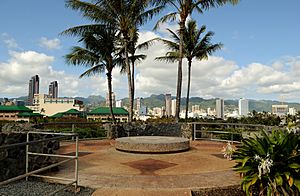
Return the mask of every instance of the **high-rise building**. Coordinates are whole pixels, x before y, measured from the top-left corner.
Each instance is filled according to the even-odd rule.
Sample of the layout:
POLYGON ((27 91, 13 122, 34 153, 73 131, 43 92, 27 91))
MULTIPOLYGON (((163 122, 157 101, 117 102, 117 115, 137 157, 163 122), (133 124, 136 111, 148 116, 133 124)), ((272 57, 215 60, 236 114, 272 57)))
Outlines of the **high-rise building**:
POLYGON ((143 98, 138 97, 136 100, 136 106, 137 114, 140 115, 147 115, 148 111, 147 105, 146 107, 144 104, 143 98))
POLYGON ((139 113, 141 107, 142 107, 143 98, 138 97, 136 100, 136 109, 139 113))
POLYGON ((239 115, 242 116, 247 116, 249 112, 249 107, 248 100, 243 98, 240 98, 239 101, 239 115))
POLYGON ((171 104, 172 106, 172 116, 175 117, 176 111, 176 99, 173 99, 171 104))
POLYGON ((224 100, 222 99, 217 99, 216 102, 216 114, 217 118, 219 118, 223 119, 224 117, 224 100))
MULTIPOLYGON (((114 92, 111 93, 112 99, 112 107, 115 107, 116 105, 116 101, 114 92)), ((109 93, 106 93, 106 106, 109 107, 110 102, 109 97, 109 93)))
POLYGON ((122 100, 118 100, 117 102, 116 100, 116 107, 122 107, 123 105, 122 100))
POLYGON ((39 94, 39 76, 37 75, 33 76, 29 81, 29 87, 28 96, 27 105, 33 105, 34 94, 39 94))
POLYGON ((49 88, 49 95, 48 93, 49 97, 50 98, 58 98, 58 82, 56 81, 54 81, 50 83, 49 88))
POLYGON ((171 94, 166 94, 165 97, 165 113, 166 117, 171 117, 172 113, 172 99, 171 94))

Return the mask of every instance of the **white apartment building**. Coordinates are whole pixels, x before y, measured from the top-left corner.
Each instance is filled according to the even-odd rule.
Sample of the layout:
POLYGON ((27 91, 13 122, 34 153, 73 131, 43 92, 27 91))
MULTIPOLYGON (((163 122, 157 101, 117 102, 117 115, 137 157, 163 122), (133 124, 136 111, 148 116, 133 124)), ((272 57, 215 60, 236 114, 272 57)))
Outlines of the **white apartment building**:
POLYGON ((44 94, 35 94, 33 100, 33 105, 31 106, 26 106, 29 108, 35 113, 39 113, 47 116, 51 116, 59 112, 64 112, 70 109, 75 109, 79 111, 83 111, 83 103, 80 101, 76 100, 73 98, 49 98, 48 95, 44 94))
POLYGON ((291 115, 296 115, 297 111, 296 108, 292 107, 294 108, 289 108, 289 110, 288 114, 291 115))
POLYGON ((249 104, 247 99, 241 98, 238 103, 239 109, 238 111, 240 116, 247 116, 249 112, 249 104))
POLYGON ((175 117, 176 111, 176 99, 173 99, 171 102, 172 112, 171 112, 173 117, 175 117))
POLYGON ((283 116, 287 114, 289 110, 288 107, 288 105, 272 105, 272 113, 278 116, 283 116))
POLYGON ((171 94, 166 94, 165 97, 165 113, 166 117, 170 117, 172 114, 172 99, 171 94))
POLYGON ((122 100, 118 100, 117 102, 116 100, 116 107, 123 107, 123 103, 122 100))

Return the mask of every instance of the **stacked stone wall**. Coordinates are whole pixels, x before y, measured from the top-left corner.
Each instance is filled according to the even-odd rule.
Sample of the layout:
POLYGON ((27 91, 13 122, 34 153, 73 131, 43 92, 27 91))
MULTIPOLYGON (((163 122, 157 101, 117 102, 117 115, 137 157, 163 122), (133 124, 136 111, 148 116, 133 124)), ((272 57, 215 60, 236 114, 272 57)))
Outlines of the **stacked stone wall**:
MULTIPOLYGON (((26 150, 26 146, 19 146, 10 148, 0 149, 0 182, 5 180, 25 173, 26 150)), ((38 131, 27 124, 8 124, 3 126, 0 132, 0 146, 4 146, 12 144, 21 143, 26 142, 27 134, 28 131, 38 131)), ((59 141, 46 141, 48 142, 37 143, 29 146, 29 151, 32 152, 52 154, 54 153, 54 151, 59 149, 59 141)), ((57 161, 51 157, 39 156, 29 155, 29 172, 54 163, 57 161)), ((50 135, 44 135, 30 134, 30 141, 45 139, 54 136, 50 135)))
POLYGON ((108 134, 108 138, 112 139, 121 137, 132 136, 163 136, 180 137, 191 138, 192 136, 192 129, 191 125, 188 124, 170 123, 128 123, 127 124, 109 125, 107 125, 106 129, 108 134))

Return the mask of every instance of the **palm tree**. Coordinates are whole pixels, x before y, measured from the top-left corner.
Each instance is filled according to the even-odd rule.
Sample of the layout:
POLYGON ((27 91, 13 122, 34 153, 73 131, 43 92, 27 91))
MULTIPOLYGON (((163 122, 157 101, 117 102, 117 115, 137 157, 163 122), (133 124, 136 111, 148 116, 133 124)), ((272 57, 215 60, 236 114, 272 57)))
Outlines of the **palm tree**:
POLYGON ((176 11, 169 13, 158 20, 157 24, 155 25, 154 29, 157 29, 161 23, 168 21, 172 21, 176 20, 177 15, 179 15, 179 57, 178 65, 177 82, 176 105, 176 111, 175 118, 177 123, 179 121, 180 105, 181 98, 182 80, 182 68, 183 48, 183 44, 185 24, 187 17, 192 14, 195 9, 197 11, 202 14, 204 10, 208 10, 209 8, 223 5, 229 3, 235 4, 239 2, 239 0, 152 0, 152 4, 156 5, 160 5, 164 7, 172 6, 176 11))
POLYGON ((91 19, 96 22, 107 25, 107 24, 115 26, 117 28, 119 35, 122 40, 122 43, 124 47, 124 51, 126 70, 128 82, 129 104, 129 122, 132 121, 134 93, 133 92, 134 88, 132 82, 133 82, 132 75, 130 67, 129 55, 129 51, 130 33, 131 29, 136 29, 143 24, 150 18, 155 14, 159 12, 161 7, 157 7, 153 8, 148 6, 149 0, 109 0, 111 1, 103 0, 94 0, 95 4, 93 5, 83 2, 79 0, 68 0, 67 4, 74 9, 82 11, 85 16, 91 19))
POLYGON ((128 56, 129 51, 128 47, 130 40, 130 30, 138 27, 142 25, 155 14, 159 13, 159 12, 163 6, 152 7, 148 5, 150 0, 96 0, 92 1, 96 4, 89 3, 79 0, 67 0, 66 2, 67 6, 73 9, 81 11, 84 16, 98 24, 87 25, 83 25, 72 29, 71 31, 76 32, 80 32, 84 31, 88 29, 92 26, 101 24, 108 25, 112 25, 116 27, 118 31, 118 36, 122 39, 122 43, 124 47, 125 63, 128 82, 129 100, 129 122, 133 121, 132 120, 133 108, 133 97, 134 95, 133 90, 132 79, 132 75, 130 67, 129 54, 128 56))
POLYGON ((84 47, 79 47, 77 46, 72 48, 71 53, 67 54, 65 57, 68 64, 79 65, 83 65, 89 68, 82 74, 81 73, 80 78, 85 76, 89 76, 105 72, 106 70, 106 74, 108 83, 109 105, 111 116, 113 123, 117 122, 116 121, 113 113, 112 98, 112 71, 115 66, 118 65, 115 55, 116 53, 116 46, 117 42, 116 31, 113 27, 109 27, 105 29, 103 28, 94 28, 94 30, 89 32, 85 31, 80 37, 79 42, 82 42, 84 47))
MULTIPOLYGON (((135 28, 131 28, 129 34, 130 39, 128 45, 129 61, 131 64, 131 75, 132 93, 132 101, 134 100, 135 88, 135 70, 136 62, 139 61, 145 60, 147 56, 143 54, 136 54, 137 50, 145 48, 142 44, 137 45, 139 37, 138 30, 135 28)), ((119 60, 123 62, 120 64, 123 64, 121 71, 122 73, 126 73, 126 59, 122 58, 119 60)), ((124 47, 120 49, 120 57, 125 55, 124 47)))
MULTIPOLYGON (((197 27, 196 21, 193 20, 189 20, 184 31, 183 50, 183 57, 187 59, 188 63, 188 76, 187 89, 186 108, 185 119, 187 122, 188 114, 189 102, 189 98, 191 78, 191 74, 192 60, 195 58, 200 61, 206 59, 214 52, 222 47, 222 44, 218 43, 219 44, 212 44, 211 39, 214 34, 212 31, 207 32, 204 36, 202 36, 206 29, 204 25, 198 30, 197 27)), ((168 30, 172 36, 174 42, 168 40, 162 39, 156 39, 161 41, 168 46, 171 51, 165 54, 166 56, 156 58, 157 60, 161 60, 174 62, 179 60, 179 43, 180 41, 179 32, 176 33, 169 29, 168 30)))

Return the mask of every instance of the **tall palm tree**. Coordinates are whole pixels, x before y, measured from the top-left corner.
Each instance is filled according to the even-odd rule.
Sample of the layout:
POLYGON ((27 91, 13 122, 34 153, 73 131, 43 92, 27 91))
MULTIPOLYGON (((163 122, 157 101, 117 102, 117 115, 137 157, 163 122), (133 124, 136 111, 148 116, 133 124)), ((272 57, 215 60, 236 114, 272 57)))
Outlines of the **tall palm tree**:
MULTIPOLYGON (((206 28, 204 25, 198 30, 197 27, 196 21, 192 20, 189 20, 184 31, 183 50, 183 57, 187 59, 188 63, 188 79, 187 86, 186 109, 185 118, 187 122, 188 115, 189 101, 190 88, 191 78, 191 74, 192 60, 195 58, 200 61, 206 59, 214 52, 222 47, 222 44, 218 43, 219 44, 212 44, 211 39, 214 34, 211 30, 204 35, 206 28)), ((179 43, 180 41, 179 32, 176 33, 169 29, 168 29, 174 41, 171 41, 163 39, 156 39, 163 42, 171 51, 166 53, 166 55, 161 57, 157 57, 156 60, 161 60, 174 62, 179 60, 179 43)))
MULTIPOLYGON (((128 47, 130 39, 130 29, 137 28, 142 25, 155 14, 159 13, 163 6, 159 6, 153 7, 149 6, 149 0, 93 0, 94 4, 85 2, 80 0, 67 0, 67 5, 73 9, 81 11, 83 14, 83 16, 99 24, 110 25, 114 25, 118 30, 119 34, 118 36, 122 38, 123 42, 125 59, 126 70, 128 82, 129 102, 129 122, 133 121, 132 120, 133 108, 133 97, 132 76, 130 67, 129 54, 128 47)), ((92 25, 83 25, 72 29, 73 32, 84 31, 92 25)))
POLYGON ((84 32, 88 30, 94 26, 105 28, 106 25, 111 25, 117 28, 119 37, 122 38, 124 49, 125 62, 128 82, 129 102, 129 122, 133 121, 132 120, 133 108, 133 92, 132 77, 129 60, 128 50, 128 46, 130 39, 130 29, 137 28, 142 25, 155 14, 159 13, 159 12, 163 6, 152 7, 148 5, 150 0, 92 0, 93 4, 88 2, 80 0, 66 0, 66 5, 74 10, 78 10, 82 12, 83 16, 94 22, 94 24, 83 25, 71 28, 67 30, 70 34, 75 34, 84 32))
POLYGON ((192 14, 195 9, 197 11, 202 14, 204 10, 208 10, 209 8, 223 5, 229 3, 235 4, 239 2, 239 0, 152 0, 152 4, 156 5, 160 5, 166 7, 172 6, 175 11, 168 14, 159 19, 157 23, 154 28, 157 29, 161 23, 168 21, 174 21, 179 14, 179 41, 180 39, 179 46, 179 58, 178 65, 177 82, 176 105, 176 110, 175 117, 177 123, 179 121, 180 105, 181 98, 182 80, 182 68, 183 48, 183 44, 185 24, 188 16, 192 14))
POLYGON ((81 78, 85 76, 89 76, 105 72, 106 71, 107 80, 108 82, 109 104, 110 112, 113 123, 117 122, 116 121, 113 113, 112 98, 112 71, 115 66, 118 65, 115 57, 116 51, 116 46, 117 42, 116 31, 113 27, 109 27, 105 29, 103 28, 94 28, 94 30, 89 32, 85 31, 80 37, 79 43, 81 41, 84 47, 79 47, 77 46, 72 48, 71 52, 65 56, 66 60, 68 64, 78 65, 82 65, 88 67, 88 70, 81 74, 80 77, 81 78))
MULTIPOLYGON (((135 28, 131 28, 129 34, 130 39, 128 45, 129 61, 131 65, 131 75, 132 93, 132 101, 134 100, 135 88, 135 70, 136 62, 138 62, 146 59, 147 56, 143 54, 136 54, 137 50, 145 48, 142 44, 138 44, 138 41, 139 37, 138 30, 135 28)), ((121 60, 123 65, 121 71, 122 73, 126 73, 126 65, 125 61, 127 61, 123 58, 119 60, 121 60)), ((120 56, 125 56, 124 53, 125 53, 124 48, 123 46, 120 50, 120 56)))

